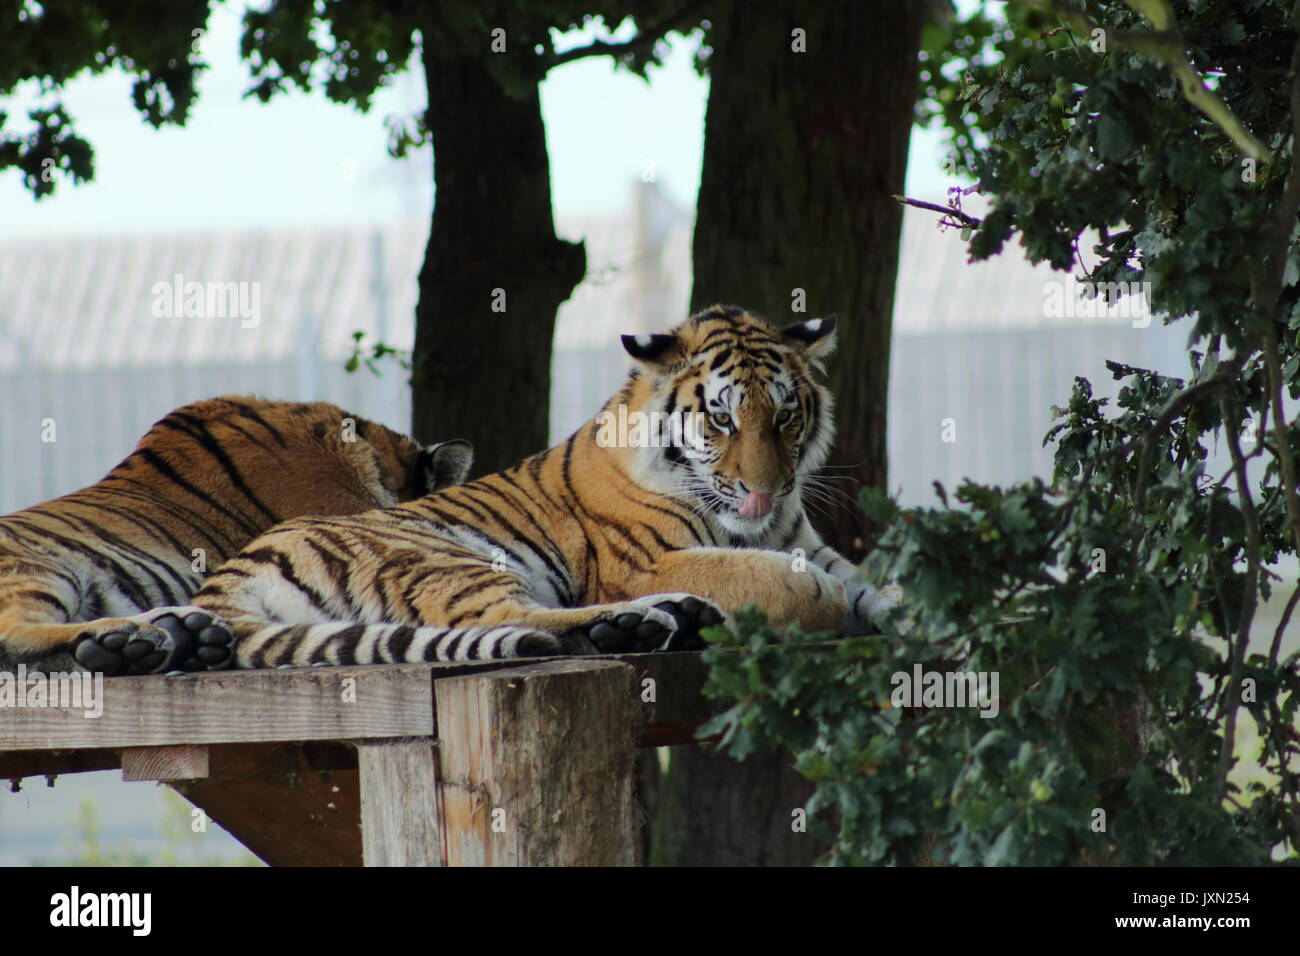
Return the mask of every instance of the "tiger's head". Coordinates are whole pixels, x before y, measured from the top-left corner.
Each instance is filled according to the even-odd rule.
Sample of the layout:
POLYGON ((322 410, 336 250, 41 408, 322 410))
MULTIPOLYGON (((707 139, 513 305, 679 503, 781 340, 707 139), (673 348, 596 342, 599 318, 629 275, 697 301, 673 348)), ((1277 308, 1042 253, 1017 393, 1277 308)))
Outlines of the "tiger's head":
POLYGON ((652 489, 709 510, 729 532, 748 538, 759 536, 791 502, 800 507, 800 489, 805 479, 822 467, 834 436, 831 393, 813 379, 835 347, 835 316, 802 321, 779 329, 739 308, 715 305, 700 312, 666 334, 622 336, 624 347, 639 364, 623 394, 650 419, 652 440, 635 451, 638 474, 652 489))

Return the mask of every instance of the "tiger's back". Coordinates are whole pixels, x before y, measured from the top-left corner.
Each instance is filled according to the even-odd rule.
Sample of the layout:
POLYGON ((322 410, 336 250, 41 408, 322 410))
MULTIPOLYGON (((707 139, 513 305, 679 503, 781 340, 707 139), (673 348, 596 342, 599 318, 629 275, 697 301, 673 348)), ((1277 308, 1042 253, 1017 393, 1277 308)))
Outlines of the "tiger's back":
POLYGON ((128 456, 95 485, 0 518, 0 655, 19 662, 73 656, 81 665, 110 672, 147 672, 165 666, 178 656, 166 646, 180 641, 200 650, 200 632, 218 623, 189 606, 147 621, 129 619, 165 606, 186 606, 207 572, 277 522, 305 514, 348 514, 407 501, 434 489, 433 454, 410 439, 327 403, 295 403, 227 395, 179 407, 151 427, 128 456))

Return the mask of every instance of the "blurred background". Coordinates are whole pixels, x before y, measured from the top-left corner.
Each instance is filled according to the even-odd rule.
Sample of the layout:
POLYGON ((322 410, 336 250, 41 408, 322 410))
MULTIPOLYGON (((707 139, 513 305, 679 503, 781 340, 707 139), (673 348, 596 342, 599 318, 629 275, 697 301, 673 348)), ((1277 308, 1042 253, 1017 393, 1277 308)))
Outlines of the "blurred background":
MULTIPOLYGON (((241 6, 217 6, 201 51, 209 65, 187 127, 156 130, 139 121, 126 78, 113 74, 70 83, 65 100, 96 149, 95 180, 36 203, 13 172, 0 176, 0 449, 0 514, 40 502, 97 481, 167 410, 221 392, 331 402, 405 432, 412 428, 406 372, 392 359, 346 371, 356 338, 411 349, 417 285, 433 200, 428 146, 399 162, 386 154, 384 116, 422 110, 426 95, 418 69, 404 75, 363 114, 314 95, 290 92, 267 106, 243 97, 249 76, 237 53, 241 6), (153 285, 179 277, 259 283, 259 321, 253 328, 230 318, 186 319, 155 315, 153 285), (56 420, 58 441, 41 441, 41 422, 56 420)), ((956 230, 939 230, 935 213, 911 208, 905 211, 890 360, 888 416, 889 490, 907 504, 933 503, 935 480, 951 488, 964 478, 997 484, 1051 473, 1051 450, 1041 447, 1053 404, 1065 404, 1075 375, 1089 377, 1099 395, 1115 394, 1105 359, 1186 376, 1185 330, 1135 322, 1118 311, 1085 318, 1049 315, 1046 288, 1072 295, 1073 277, 1029 264, 1014 246, 992 261, 970 265, 956 230), (958 420, 957 441, 943 440, 948 418, 958 420)), ((690 43, 677 38, 648 84, 600 57, 553 69, 541 87, 558 234, 587 242, 588 275, 558 314, 552 384, 550 440, 559 440, 592 415, 622 379, 627 366, 618 333, 664 330, 688 315, 694 199, 699 183, 708 81, 693 70, 690 43)), ((177 797, 146 783, 122 784, 114 772, 63 777, 51 788, 29 778, 20 792, 0 794, 0 865, 66 861, 247 862, 252 858, 216 827, 199 836, 175 825, 177 797)), ((939 132, 912 132, 906 194, 942 204, 955 181, 942 171, 939 132)), ((761 312, 787 303, 739 302, 761 312)), ((564 39, 590 43, 593 30, 564 39)), ((964 208, 979 215, 978 196, 964 208)), ((1256 624, 1270 627, 1267 608, 1256 624)))

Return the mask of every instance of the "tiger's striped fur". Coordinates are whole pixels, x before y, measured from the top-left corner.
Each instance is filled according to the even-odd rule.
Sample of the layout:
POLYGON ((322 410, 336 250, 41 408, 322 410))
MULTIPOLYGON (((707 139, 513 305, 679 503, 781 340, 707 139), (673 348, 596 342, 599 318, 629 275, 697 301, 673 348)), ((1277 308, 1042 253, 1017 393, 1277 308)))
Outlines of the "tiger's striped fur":
POLYGON ((682 646, 723 615, 755 601, 777 626, 797 622, 807 629, 834 629, 848 617, 867 618, 898 598, 853 581, 854 567, 819 540, 805 514, 801 491, 826 457, 833 433, 831 395, 813 377, 833 345, 835 317, 802 322, 780 331, 738 308, 715 306, 691 318, 666 335, 624 336, 625 347, 640 364, 598 416, 561 444, 507 470, 403 505, 353 516, 295 519, 267 532, 210 577, 194 601, 228 621, 236 633, 235 667, 459 659, 682 646), (637 440, 611 441, 610 423, 639 411, 662 416, 637 440), (682 430, 679 446, 666 441, 675 414, 699 428, 682 430))
POLYGON ((133 452, 96 485, 0 518, 0 658, 58 666, 74 664, 108 673, 146 673, 183 666, 191 670, 225 665, 231 636, 211 614, 188 604, 205 574, 280 520, 308 514, 349 514, 410 500, 465 477, 471 455, 465 442, 423 449, 410 439, 327 403, 297 403, 228 396, 193 403, 173 411, 150 428, 133 452))

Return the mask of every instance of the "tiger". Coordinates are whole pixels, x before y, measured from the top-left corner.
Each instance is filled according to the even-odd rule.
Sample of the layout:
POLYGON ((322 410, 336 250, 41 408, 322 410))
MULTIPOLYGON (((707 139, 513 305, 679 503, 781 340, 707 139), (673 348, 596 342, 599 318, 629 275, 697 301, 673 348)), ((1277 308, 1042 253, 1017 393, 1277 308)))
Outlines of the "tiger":
POLYGON ((230 395, 190 403, 169 413, 150 428, 130 454, 97 483, 57 499, 0 517, 0 663, 31 663, 34 669, 64 666, 115 675, 222 668, 228 662, 230 634, 218 617, 189 603, 205 573, 280 521, 305 514, 347 514, 396 505, 465 479, 473 456, 467 442, 455 441, 422 448, 414 440, 327 403, 284 402, 230 395))
POLYGON ((895 584, 878 589, 858 579, 855 566, 822 541, 807 517, 802 492, 827 455, 834 435, 832 397, 814 378, 835 346, 834 315, 777 328, 739 307, 718 305, 698 312, 667 333, 622 336, 623 346, 634 361, 625 384, 591 420, 559 444, 502 471, 390 508, 353 515, 293 519, 266 532, 209 577, 193 601, 230 624, 234 636, 233 667, 247 668, 462 660, 699 648, 703 628, 730 623, 735 611, 755 602, 776 627, 796 624, 809 632, 868 626, 903 599, 895 584), (641 413, 644 429, 620 436, 613 424, 641 413))

